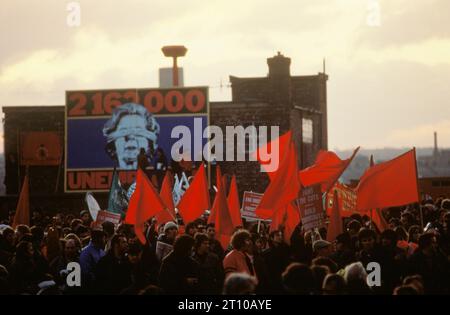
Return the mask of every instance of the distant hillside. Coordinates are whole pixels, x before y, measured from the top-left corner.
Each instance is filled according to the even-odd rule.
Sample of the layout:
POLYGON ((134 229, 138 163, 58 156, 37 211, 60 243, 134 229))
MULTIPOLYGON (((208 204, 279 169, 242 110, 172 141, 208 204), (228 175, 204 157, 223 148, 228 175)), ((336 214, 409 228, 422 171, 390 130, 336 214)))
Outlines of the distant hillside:
MULTIPOLYGON (((375 163, 379 163, 385 161, 390 160, 410 150, 412 148, 385 148, 383 149, 364 149, 360 150, 355 158, 348 168, 341 177, 341 180, 347 183, 351 180, 359 179, 369 165, 370 155, 373 155, 375 163)), ((448 149, 444 149, 440 148, 441 155, 440 160, 438 165, 428 163, 424 162, 433 155, 433 148, 416 148, 418 162, 418 169, 419 177, 450 176, 450 167, 448 166, 450 162, 448 158, 448 149)), ((342 158, 347 158, 352 155, 353 150, 335 150, 336 154, 342 158)))
MULTIPOLYGON (((358 153, 359 156, 365 156, 369 157, 373 154, 375 162, 379 162, 389 160, 413 148, 393 148, 371 149, 365 149, 361 148, 358 153)), ((428 148, 416 148, 416 152, 418 157, 423 156, 428 156, 432 155, 433 151, 432 147, 428 148)), ((353 150, 334 150, 339 157, 344 158, 351 156, 353 150)))

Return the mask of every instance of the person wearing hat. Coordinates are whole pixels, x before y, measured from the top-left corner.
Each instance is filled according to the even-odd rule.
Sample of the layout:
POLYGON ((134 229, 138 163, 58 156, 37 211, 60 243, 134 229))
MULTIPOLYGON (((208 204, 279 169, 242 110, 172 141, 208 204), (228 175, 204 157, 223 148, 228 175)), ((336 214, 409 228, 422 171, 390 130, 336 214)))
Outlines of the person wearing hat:
POLYGON ((178 233, 178 226, 175 222, 171 221, 168 221, 164 226, 164 233, 159 236, 156 245, 156 255, 159 262, 161 262, 163 258, 167 256, 173 249, 173 244, 178 233))
POLYGON ((332 243, 329 242, 325 240, 320 239, 313 242, 313 251, 315 255, 315 257, 329 257, 332 253, 332 243))

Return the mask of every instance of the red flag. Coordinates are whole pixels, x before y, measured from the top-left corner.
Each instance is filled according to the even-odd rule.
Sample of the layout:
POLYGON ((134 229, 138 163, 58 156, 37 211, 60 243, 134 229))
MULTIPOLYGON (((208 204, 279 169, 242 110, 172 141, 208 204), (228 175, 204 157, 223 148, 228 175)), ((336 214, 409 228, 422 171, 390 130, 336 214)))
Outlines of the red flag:
POLYGON ((371 219, 373 223, 377 226, 381 233, 382 232, 390 227, 389 226, 389 225, 385 218, 383 217, 381 209, 371 209, 370 212, 371 219))
POLYGON ((227 200, 230 213, 233 224, 234 227, 241 226, 243 226, 240 209, 239 198, 238 193, 238 189, 235 175, 233 175, 232 178, 230 185, 230 188, 227 200))
POLYGON ((136 235, 143 245, 146 243, 146 239, 144 235, 144 225, 147 220, 154 216, 159 212, 163 211, 165 207, 161 199, 150 181, 142 170, 138 168, 136 178, 136 188, 131 198, 127 212, 125 222, 129 224, 134 224, 135 231, 136 235))
POLYGON ((232 218, 231 218, 229 210, 225 193, 225 188, 223 184, 219 183, 222 179, 219 165, 217 169, 218 188, 212 208, 212 212, 215 212, 214 220, 217 237, 221 244, 223 248, 227 248, 229 244, 232 235, 234 231, 232 218))
POLYGON ((175 207, 173 202, 172 187, 173 186, 172 173, 167 170, 163 181, 162 186, 160 193, 161 200, 162 200, 165 206, 165 209, 157 214, 156 217, 157 222, 160 223, 171 221, 176 221, 175 207))
POLYGON ((283 135, 278 138, 259 147, 255 153, 254 153, 261 166, 261 170, 265 170, 270 179, 273 180, 276 172, 276 170, 270 172, 270 168, 268 167, 271 163, 275 163, 279 165, 286 156, 289 151, 289 147, 292 140, 292 131, 288 131, 283 135), (274 158, 278 161, 268 161, 269 156, 267 155, 272 153, 275 148, 275 151, 278 147, 278 156, 275 154, 274 158))
POLYGON ((270 225, 270 232, 280 229, 280 225, 284 227, 284 239, 289 245, 290 239, 296 227, 300 222, 300 213, 298 209, 292 201, 285 207, 276 211, 275 212, 272 218, 272 221, 270 225))
POLYGON ((330 215, 330 221, 328 226, 327 235, 327 241, 332 242, 334 241, 339 234, 343 233, 343 227, 341 211, 340 212, 341 207, 339 203, 338 194, 338 193, 335 189, 334 193, 333 202, 333 208, 330 215))
POLYGON ((15 214, 12 226, 13 228, 17 228, 15 227, 20 224, 30 225, 30 216, 29 193, 29 183, 28 174, 26 174, 24 180, 23 184, 19 198, 15 214))
POLYGON ((202 163, 195 175, 193 180, 189 187, 182 197, 177 207, 182 218, 185 224, 193 221, 198 218, 204 213, 206 209, 210 209, 209 193, 208 189, 208 185, 204 163, 202 163))
POLYGON ((299 172, 300 181, 303 187, 309 186, 320 183, 322 192, 327 192, 334 184, 339 178, 351 162, 354 157, 360 148, 358 147, 353 153, 350 158, 345 160, 341 160, 334 152, 328 151, 319 151, 315 163, 311 166, 299 172))
POLYGON ((281 162, 277 171, 273 179, 268 186, 255 212, 257 216, 263 219, 271 218, 276 210, 283 208, 292 201, 297 198, 300 187, 298 176, 298 166, 296 149, 294 144, 291 140, 286 158, 281 162))
POLYGON ((366 210, 404 205, 417 202, 419 201, 415 152, 415 150, 411 150, 390 161, 384 162, 368 168, 361 178, 357 190, 357 208, 360 210, 366 210))
MULTIPOLYGON (((370 214, 371 222, 377 226, 380 232, 382 232, 386 229, 388 229, 388 224, 384 218, 382 214, 382 210, 380 209, 370 209, 370 214)), ((375 165, 373 155, 371 155, 370 158, 369 166, 372 167, 375 165)))

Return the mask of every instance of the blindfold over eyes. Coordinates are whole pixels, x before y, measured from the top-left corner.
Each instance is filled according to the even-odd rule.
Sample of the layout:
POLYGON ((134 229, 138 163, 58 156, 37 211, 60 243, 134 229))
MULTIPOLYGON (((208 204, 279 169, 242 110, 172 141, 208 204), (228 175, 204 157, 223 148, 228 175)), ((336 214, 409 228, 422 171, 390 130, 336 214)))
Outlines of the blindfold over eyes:
POLYGON ((116 140, 119 138, 134 135, 132 136, 145 138, 155 143, 156 143, 157 139, 157 134, 154 132, 149 131, 145 129, 139 128, 126 128, 128 129, 123 129, 115 131, 111 133, 107 136, 107 142, 111 142, 116 140))

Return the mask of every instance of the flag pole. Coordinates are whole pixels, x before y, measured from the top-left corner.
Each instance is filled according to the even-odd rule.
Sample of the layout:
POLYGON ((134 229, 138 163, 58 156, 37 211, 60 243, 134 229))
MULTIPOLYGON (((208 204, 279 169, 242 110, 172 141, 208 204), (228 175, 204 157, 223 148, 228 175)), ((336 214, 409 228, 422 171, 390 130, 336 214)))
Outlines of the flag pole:
POLYGON ((416 153, 416 149, 417 148, 413 147, 414 156, 416 176, 415 175, 416 179, 417 194, 418 202, 420 217, 421 228, 423 232, 424 226, 424 222, 423 213, 420 201, 420 193, 419 186, 418 173, 417 160, 416 153))
MULTIPOLYGON (((375 230, 377 230, 373 228, 374 224, 373 223, 373 213, 374 209, 371 209, 370 212, 370 228, 375 230)), ((369 167, 373 167, 375 165, 374 162, 373 154, 371 154, 369 162, 369 167)), ((378 209, 375 209, 379 215, 381 218, 382 220, 382 211, 381 211, 378 213, 378 209)), ((381 229, 381 227, 378 228, 381 229)))

